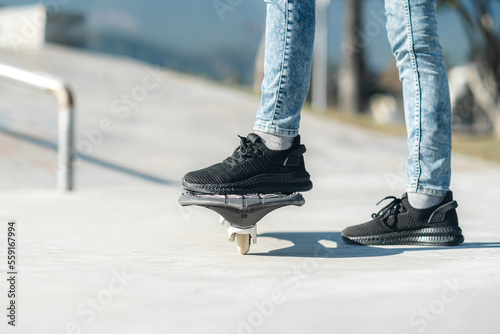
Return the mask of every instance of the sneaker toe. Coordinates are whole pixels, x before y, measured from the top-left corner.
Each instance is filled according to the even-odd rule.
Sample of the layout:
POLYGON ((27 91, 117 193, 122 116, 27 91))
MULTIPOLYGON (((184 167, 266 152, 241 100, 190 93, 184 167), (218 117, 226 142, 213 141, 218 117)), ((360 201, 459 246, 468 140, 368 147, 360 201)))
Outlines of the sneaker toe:
POLYGON ((359 226, 361 225, 357 225, 353 226, 350 226, 344 229, 341 234, 344 237, 350 237, 361 236, 364 234, 360 234, 360 230, 359 226))
POLYGON ((182 179, 182 184, 190 183, 191 184, 195 184, 199 183, 198 180, 196 172, 188 172, 182 179))
POLYGON ((384 229, 382 225, 378 223, 378 221, 375 220, 362 224, 352 226, 345 228, 342 232, 342 237, 359 237, 373 235, 383 234, 389 232, 384 229))
POLYGON ((200 185, 207 185, 222 184, 237 181, 233 174, 224 167, 223 164, 215 164, 215 165, 202 169, 190 172, 185 175, 183 179, 183 184, 187 183, 191 184, 200 185))

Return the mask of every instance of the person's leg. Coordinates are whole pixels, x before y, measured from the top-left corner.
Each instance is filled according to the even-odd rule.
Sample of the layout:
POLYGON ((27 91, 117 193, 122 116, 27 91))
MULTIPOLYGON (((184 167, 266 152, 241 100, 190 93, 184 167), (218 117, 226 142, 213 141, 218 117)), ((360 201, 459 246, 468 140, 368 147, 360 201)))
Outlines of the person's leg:
POLYGON ((315 29, 315 0, 266 0, 267 6, 265 52, 265 73, 262 88, 261 106, 257 114, 254 130, 280 136, 294 137, 298 134, 300 118, 300 113, 309 89, 315 29))
POLYGON ((451 111, 447 73, 442 49, 439 41, 436 17, 436 5, 435 0, 386 0, 387 27, 389 40, 396 59, 403 88, 405 114, 408 137, 409 156, 406 167, 408 177, 407 190, 411 202, 420 203, 425 206, 427 197, 430 205, 436 205, 449 190, 451 171, 450 165, 451 151, 451 111))
POLYGON ((181 181, 185 189, 194 192, 226 194, 270 193, 287 193, 310 190, 312 186, 309 174, 306 170, 303 155, 306 150, 298 135, 301 109, 306 98, 309 87, 315 26, 315 0, 266 0, 267 4, 265 62, 265 73, 262 85, 262 96, 261 105, 254 128, 257 132, 241 138, 240 147, 235 150, 233 154, 222 162, 203 169, 187 173, 181 181))
POLYGON ((371 245, 403 245, 407 244, 448 246, 460 244, 464 240, 455 209, 458 205, 449 190, 451 171, 450 167, 451 145, 451 113, 448 83, 446 69, 437 31, 435 0, 386 0, 387 27, 389 40, 396 59, 400 78, 402 82, 408 138, 409 156, 406 167, 408 177, 407 192, 402 198, 388 197, 393 200, 377 213, 372 215, 373 220, 364 224, 348 227, 342 232, 343 240, 348 243, 371 245))

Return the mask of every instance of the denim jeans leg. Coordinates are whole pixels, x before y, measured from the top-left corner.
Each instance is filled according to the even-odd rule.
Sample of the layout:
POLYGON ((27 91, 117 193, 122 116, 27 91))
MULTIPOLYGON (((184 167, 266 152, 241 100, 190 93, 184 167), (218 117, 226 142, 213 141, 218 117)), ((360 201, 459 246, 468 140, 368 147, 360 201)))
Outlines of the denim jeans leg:
POLYGON ((298 134, 301 110, 309 89, 315 29, 315 0, 265 0, 267 6, 264 77, 261 89, 262 90, 261 105, 256 117, 255 130, 286 136, 294 136, 298 134))
POLYGON ((451 157, 451 111, 447 73, 442 49, 439 40, 436 17, 436 0, 385 0, 388 37, 397 62, 400 78, 402 82, 406 124, 408 135, 409 156, 406 166, 408 178, 407 191, 439 196, 444 195, 449 189, 451 173, 450 161, 451 157))

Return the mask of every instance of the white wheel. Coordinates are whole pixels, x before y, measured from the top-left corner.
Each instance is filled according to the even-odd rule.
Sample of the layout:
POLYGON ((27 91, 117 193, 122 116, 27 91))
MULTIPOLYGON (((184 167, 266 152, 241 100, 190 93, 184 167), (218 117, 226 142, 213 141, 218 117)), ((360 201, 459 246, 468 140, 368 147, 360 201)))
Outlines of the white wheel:
POLYGON ((250 234, 236 234, 237 250, 238 248, 239 253, 243 255, 247 254, 250 248, 250 241, 251 237, 250 234))

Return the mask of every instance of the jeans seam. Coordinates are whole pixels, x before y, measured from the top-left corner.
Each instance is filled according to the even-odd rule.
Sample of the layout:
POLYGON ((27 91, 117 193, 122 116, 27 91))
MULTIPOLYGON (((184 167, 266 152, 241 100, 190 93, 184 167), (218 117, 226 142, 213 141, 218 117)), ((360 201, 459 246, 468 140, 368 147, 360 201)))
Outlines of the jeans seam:
POLYGON ((415 129, 416 133, 415 138, 415 144, 413 150, 414 158, 413 162, 415 167, 414 175, 412 175, 411 186, 418 190, 421 170, 420 165, 421 122, 421 104, 420 81, 415 53, 414 51, 413 28, 412 24, 411 11, 409 0, 405 0, 405 8, 407 35, 408 40, 407 45, 412 67, 415 90, 415 121, 415 129))
POLYGON ((279 83, 277 89, 276 100, 273 109, 271 120, 271 124, 273 124, 275 119, 276 112, 280 104, 282 97, 282 85, 285 83, 284 72, 286 68, 285 64, 287 57, 287 49, 289 37, 289 30, 290 10, 289 8, 291 1, 286 1, 285 6, 285 28, 283 50, 283 55, 279 83))

